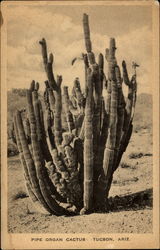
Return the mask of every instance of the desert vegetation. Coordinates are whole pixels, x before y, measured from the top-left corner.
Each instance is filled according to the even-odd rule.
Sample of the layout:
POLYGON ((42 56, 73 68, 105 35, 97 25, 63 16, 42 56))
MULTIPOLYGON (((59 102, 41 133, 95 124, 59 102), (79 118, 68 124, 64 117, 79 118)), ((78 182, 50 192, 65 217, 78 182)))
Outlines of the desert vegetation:
MULTIPOLYGON (((114 38, 110 39, 109 47, 106 51, 105 57, 108 64, 108 75, 104 75, 104 60, 103 55, 99 54, 97 63, 93 54, 88 17, 85 13, 83 19, 84 38, 86 50, 82 55, 85 71, 85 88, 81 87, 78 77, 74 81, 72 90, 68 90, 68 86, 62 86, 62 76, 54 76, 53 66, 54 62, 53 55, 47 53, 47 41, 43 38, 40 42, 44 71, 47 77, 44 93, 40 92, 40 84, 32 80, 29 89, 23 90, 14 89, 8 93, 8 139, 13 142, 15 154, 19 153, 21 164, 23 170, 19 177, 23 175, 27 193, 21 185, 10 197, 11 201, 18 202, 30 198, 34 207, 44 219, 49 215, 82 215, 97 212, 107 212, 127 210, 134 210, 152 207, 152 190, 148 181, 148 176, 145 176, 148 190, 137 191, 133 185, 140 182, 140 177, 144 169, 135 174, 138 169, 140 159, 144 167, 144 157, 152 156, 152 152, 142 151, 142 147, 135 150, 138 133, 143 131, 142 136, 145 136, 145 129, 151 134, 152 121, 147 118, 151 117, 147 107, 145 112, 141 113, 142 106, 145 106, 146 95, 139 95, 136 108, 137 91, 136 64, 133 65, 133 76, 129 77, 125 61, 122 62, 122 74, 116 58, 116 43, 114 38), (119 192, 131 186, 136 193, 123 197, 119 196, 119 192), (128 96, 124 98, 122 83, 128 87, 128 96), (115 186, 119 186, 119 191, 114 192, 115 186), (113 198, 108 195, 113 193, 117 195, 113 198), (11 104, 16 97, 15 105, 11 104), (126 155, 126 147, 130 148, 126 155), (124 161, 120 161, 124 154, 124 161)), ((13 167, 12 171, 17 171, 17 157, 14 164, 9 158, 9 167, 13 167)), ((27 202, 26 209, 26 214, 30 216, 38 212, 32 212, 33 208, 29 209, 27 202)), ((150 99, 149 107, 151 112, 152 99, 150 99)), ((8 150, 8 156, 12 155, 12 150, 8 150)), ((146 175, 151 174, 151 168, 146 175)), ((11 142, 8 147, 11 148, 11 142)))
MULTIPOLYGON (((27 190, 32 201, 40 212, 60 215, 80 212, 80 214, 90 213, 94 210, 106 210, 108 193, 111 185, 114 171, 118 168, 121 158, 127 147, 133 130, 133 120, 136 102, 137 85, 136 78, 136 70, 137 64, 133 63, 134 75, 130 78, 127 71, 126 61, 122 62, 123 79, 115 56, 116 48, 115 38, 111 38, 109 46, 106 50, 105 56, 108 63, 108 77, 105 76, 103 68, 104 64, 103 54, 99 54, 98 63, 96 62, 91 43, 88 15, 84 14, 83 19, 84 40, 87 54, 82 54, 85 70, 85 90, 82 92, 79 79, 75 79, 71 95, 69 94, 67 85, 63 87, 63 96, 65 116, 67 127, 66 131, 62 126, 62 92, 61 88, 62 80, 62 76, 58 75, 56 80, 53 71, 53 53, 48 54, 46 42, 44 38, 39 42, 41 46, 43 63, 47 78, 45 82, 46 88, 44 94, 45 111, 44 111, 38 94, 39 86, 39 82, 32 81, 30 88, 26 90, 27 108, 17 110, 14 117, 13 138, 17 144, 22 166, 23 166, 26 185, 27 190), (122 89, 122 81, 128 86, 128 98, 125 100, 122 89), (105 87, 106 95, 102 95, 105 87)), ((12 92, 21 96, 25 96, 25 91, 19 91, 15 89, 12 92)))

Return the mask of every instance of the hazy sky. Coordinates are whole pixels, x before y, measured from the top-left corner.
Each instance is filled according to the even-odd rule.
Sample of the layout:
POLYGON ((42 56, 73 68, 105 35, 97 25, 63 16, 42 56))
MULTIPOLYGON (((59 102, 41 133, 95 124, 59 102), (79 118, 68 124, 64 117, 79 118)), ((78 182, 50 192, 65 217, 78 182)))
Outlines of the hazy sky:
MULTIPOLYGON (((86 6, 60 6, 50 5, 42 6, 38 5, 34 6, 28 5, 23 6, 23 3, 18 6, 13 6, 12 1, 7 9, 7 17, 4 19, 7 23, 7 54, 8 58, 7 71, 7 85, 9 89, 13 87, 28 87, 32 79, 42 83, 46 78, 42 62, 40 46, 38 42, 42 37, 46 37, 48 48, 48 52, 53 52, 55 61, 54 66, 54 70, 55 74, 62 74, 63 78, 63 84, 71 85, 75 77, 79 76, 82 83, 84 82, 83 71, 83 63, 79 60, 71 67, 71 62, 74 57, 79 56, 85 51, 83 36, 82 19, 83 13, 87 13, 89 17, 92 43, 94 51, 96 55, 101 52, 104 54, 106 46, 108 47, 110 37, 115 37, 117 48, 117 58, 120 66, 123 59, 127 62, 130 74, 132 70, 131 65, 132 61, 136 61, 141 66, 138 69, 138 74, 139 92, 149 92, 151 84, 152 33, 152 17, 151 12, 152 10, 150 6, 86 6)), ((107 68, 107 62, 104 67, 107 68)))

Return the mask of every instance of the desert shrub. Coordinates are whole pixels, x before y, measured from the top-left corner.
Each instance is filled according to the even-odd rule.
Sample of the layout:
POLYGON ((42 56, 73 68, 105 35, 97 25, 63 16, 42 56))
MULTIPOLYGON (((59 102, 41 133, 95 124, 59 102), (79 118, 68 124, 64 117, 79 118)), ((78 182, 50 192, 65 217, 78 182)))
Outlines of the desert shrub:
POLYGON ((9 157, 10 156, 14 156, 18 154, 18 150, 17 145, 10 140, 8 140, 7 151, 7 156, 9 157))
POLYGON ((21 89, 13 88, 12 91, 12 93, 20 96, 26 96, 26 89, 21 89))
POLYGON ((126 185, 133 182, 136 182, 140 179, 138 177, 134 176, 135 177, 130 177, 126 179, 122 179, 116 180, 117 179, 113 180, 113 184, 116 185, 117 185, 121 186, 126 185))
POLYGON ((133 152, 129 154, 129 158, 131 159, 135 159, 140 158, 144 156, 144 153, 140 152, 133 152))
POLYGON ((135 169, 136 167, 129 163, 125 162, 121 162, 120 167, 123 168, 131 169, 135 169))
POLYGON ((21 190, 20 189, 17 193, 12 196, 12 200, 16 200, 26 198, 28 197, 28 195, 25 191, 21 190))
POLYGON ((17 94, 11 91, 8 91, 7 94, 7 115, 8 113, 7 120, 7 127, 8 139, 10 136, 10 132, 12 128, 13 118, 14 112, 15 114, 16 109, 21 109, 26 107, 26 97, 24 96, 20 96, 17 94))
POLYGON ((12 89, 12 90, 7 92, 7 128, 8 143, 7 154, 9 156, 13 156, 18 154, 18 150, 16 144, 12 142, 11 138, 11 134, 13 129, 13 116, 16 110, 16 109, 20 109, 25 108, 26 104, 26 98, 25 89, 12 89))
POLYGON ((12 119, 14 113, 16 109, 21 109, 26 107, 26 97, 22 95, 22 96, 19 95, 11 91, 8 91, 7 96, 8 100, 7 98, 7 105, 8 117, 8 121, 9 123, 12 119))

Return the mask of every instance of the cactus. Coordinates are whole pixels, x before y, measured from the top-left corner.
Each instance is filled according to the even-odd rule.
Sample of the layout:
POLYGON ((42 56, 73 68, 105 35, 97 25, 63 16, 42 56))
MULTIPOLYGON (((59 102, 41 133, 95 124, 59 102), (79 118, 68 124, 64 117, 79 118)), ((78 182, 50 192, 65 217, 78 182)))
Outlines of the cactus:
POLYGON ((83 14, 83 25, 86 53, 82 53, 82 58, 84 62, 85 74, 85 81, 84 92, 81 87, 79 77, 74 80, 72 91, 70 93, 67 86, 61 87, 62 83, 62 76, 55 77, 53 67, 54 59, 51 53, 48 57, 46 40, 43 38, 40 42, 42 53, 42 58, 47 79, 45 82, 45 89, 43 98, 44 106, 39 98, 39 83, 32 82, 26 94, 27 102, 27 109, 22 111, 16 111, 14 118, 14 140, 17 144, 24 173, 24 177, 28 193, 33 203, 39 212, 47 214, 64 215, 84 214, 99 210, 107 211, 107 199, 112 181, 114 171, 118 168, 122 156, 128 145, 132 132, 132 124, 136 101, 137 84, 136 81, 136 70, 130 81, 125 61, 122 62, 123 75, 123 79, 115 56, 116 46, 114 37, 110 39, 109 49, 106 49, 105 56, 108 66, 108 78, 104 73, 104 62, 103 55, 99 54, 97 63, 92 48, 88 15, 83 14), (123 80, 128 87, 128 96, 126 102, 123 94, 122 87, 123 80), (103 90, 107 92, 103 96, 103 90))

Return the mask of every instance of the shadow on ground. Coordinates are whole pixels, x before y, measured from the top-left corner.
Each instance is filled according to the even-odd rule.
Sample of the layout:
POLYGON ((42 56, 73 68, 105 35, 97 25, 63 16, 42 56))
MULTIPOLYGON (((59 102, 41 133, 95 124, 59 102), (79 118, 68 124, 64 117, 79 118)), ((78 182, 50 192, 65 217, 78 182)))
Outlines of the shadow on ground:
POLYGON ((146 190, 134 193, 124 196, 120 196, 110 197, 108 200, 108 208, 109 212, 125 211, 130 210, 139 210, 144 209, 146 208, 151 209, 153 204, 153 190, 152 188, 150 189, 146 189, 146 190))

